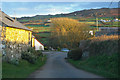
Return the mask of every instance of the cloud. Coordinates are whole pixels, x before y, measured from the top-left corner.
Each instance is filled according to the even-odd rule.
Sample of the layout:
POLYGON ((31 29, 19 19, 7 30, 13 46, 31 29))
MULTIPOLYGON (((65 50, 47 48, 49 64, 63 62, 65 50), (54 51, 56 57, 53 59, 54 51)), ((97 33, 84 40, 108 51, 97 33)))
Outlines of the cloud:
MULTIPOLYGON (((1 0, 4 2, 111 2, 113 0, 1 0)), ((119 2, 119 0, 114 0, 114 2, 119 2)))
POLYGON ((67 2, 58 3, 56 2, 57 3, 51 2, 45 2, 37 3, 33 2, 35 3, 13 3, 5 4, 8 6, 4 6, 4 10, 8 13, 9 13, 9 15, 13 16, 13 14, 17 13, 15 14, 17 14, 16 17, 29 16, 42 15, 46 15, 50 14, 52 15, 64 13, 68 13, 76 11, 78 11, 86 9, 95 9, 103 7, 107 6, 106 5, 106 3, 102 4, 104 3, 99 3, 83 2, 69 2, 71 3, 67 2), (15 10, 15 13, 14 12, 15 10))
POLYGON ((41 4, 35 7, 34 6, 34 10, 38 13, 51 14, 55 15, 54 14, 68 13, 72 10, 75 8, 73 7, 78 7, 79 5, 80 4, 72 3, 70 4, 57 4, 59 5, 51 4, 41 4))
POLYGON ((19 18, 24 17, 31 17, 36 15, 33 14, 25 14, 27 15, 23 14, 19 15, 21 14, 17 15, 8 15, 11 17, 15 17, 19 18))
POLYGON ((27 8, 16 8, 16 10, 21 11, 27 11, 31 9, 27 8))

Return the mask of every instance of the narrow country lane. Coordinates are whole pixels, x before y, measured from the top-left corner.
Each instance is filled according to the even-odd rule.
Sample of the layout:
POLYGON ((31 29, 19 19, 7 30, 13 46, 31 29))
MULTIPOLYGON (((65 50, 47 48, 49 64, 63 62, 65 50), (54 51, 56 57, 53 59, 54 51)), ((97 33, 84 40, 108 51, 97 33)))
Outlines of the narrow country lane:
POLYGON ((67 53, 63 52, 52 51, 50 52, 45 52, 43 53, 48 55, 48 58, 46 64, 41 68, 30 75, 29 78, 103 78, 101 77, 96 75, 82 70, 80 70, 74 67, 65 61, 65 59, 64 59, 67 55, 67 53))

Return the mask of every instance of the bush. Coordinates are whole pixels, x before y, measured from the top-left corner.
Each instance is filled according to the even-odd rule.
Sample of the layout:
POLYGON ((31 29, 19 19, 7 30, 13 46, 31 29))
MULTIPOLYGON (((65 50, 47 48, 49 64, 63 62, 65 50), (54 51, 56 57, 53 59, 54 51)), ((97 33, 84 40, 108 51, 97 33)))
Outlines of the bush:
POLYGON ((42 54, 41 50, 37 50, 36 52, 35 50, 35 54, 37 57, 42 56, 44 55, 42 54))
POLYGON ((81 59, 82 56, 82 52, 83 53, 81 48, 76 48, 78 49, 74 49, 70 51, 69 50, 67 57, 74 60, 78 60, 81 59))
POLYGON ((34 64, 37 58, 37 56, 36 56, 32 53, 28 52, 24 52, 23 54, 22 52, 21 58, 28 61, 29 62, 33 64, 34 64))
POLYGON ((48 50, 48 47, 44 47, 45 50, 48 50))
POLYGON ((61 48, 58 47, 57 50, 60 51, 61 51, 61 48))
POLYGON ((15 65, 17 65, 19 64, 19 60, 17 59, 13 59, 15 58, 11 59, 11 60, 7 62, 15 65))
POLYGON ((30 49, 29 47, 27 51, 32 53, 36 52, 34 48, 30 47, 30 49))
POLYGON ((37 62, 35 61, 41 56, 43 56, 42 52, 39 50, 36 51, 34 48, 28 48, 27 52, 22 52, 21 58, 28 61, 29 62, 33 64, 37 62))

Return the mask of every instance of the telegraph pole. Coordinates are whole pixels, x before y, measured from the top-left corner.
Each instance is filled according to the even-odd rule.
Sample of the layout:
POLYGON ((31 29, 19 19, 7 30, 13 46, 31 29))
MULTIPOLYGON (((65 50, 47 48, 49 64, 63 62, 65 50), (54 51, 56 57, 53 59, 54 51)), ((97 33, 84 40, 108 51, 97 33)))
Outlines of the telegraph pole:
POLYGON ((96 23, 97 31, 99 31, 98 26, 98 18, 96 16, 96 23))

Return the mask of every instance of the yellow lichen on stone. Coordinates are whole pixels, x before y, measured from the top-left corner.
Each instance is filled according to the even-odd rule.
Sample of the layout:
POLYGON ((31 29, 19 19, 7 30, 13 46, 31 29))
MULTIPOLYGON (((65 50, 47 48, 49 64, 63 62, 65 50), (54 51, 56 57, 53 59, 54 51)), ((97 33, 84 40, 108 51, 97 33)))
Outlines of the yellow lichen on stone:
POLYGON ((20 43, 27 44, 31 41, 32 32, 30 31, 25 30, 21 29, 12 28, 10 27, 6 27, 6 39, 5 37, 6 41, 7 41, 20 43))

